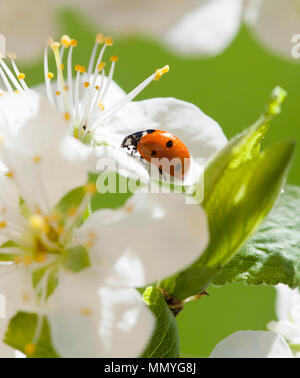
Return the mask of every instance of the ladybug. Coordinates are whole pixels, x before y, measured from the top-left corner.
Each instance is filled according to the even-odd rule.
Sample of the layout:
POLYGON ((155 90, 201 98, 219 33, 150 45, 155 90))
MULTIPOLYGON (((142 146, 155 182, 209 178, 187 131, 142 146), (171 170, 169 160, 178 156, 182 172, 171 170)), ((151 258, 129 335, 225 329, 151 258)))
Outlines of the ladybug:
POLYGON ((161 174, 164 172, 169 174, 171 176, 182 179, 190 167, 190 155, 189 151, 183 142, 178 138, 169 132, 155 129, 151 129, 143 131, 139 131, 128 136, 124 140, 121 145, 122 148, 132 149, 132 154, 138 151, 142 158, 151 163, 157 166, 161 174))

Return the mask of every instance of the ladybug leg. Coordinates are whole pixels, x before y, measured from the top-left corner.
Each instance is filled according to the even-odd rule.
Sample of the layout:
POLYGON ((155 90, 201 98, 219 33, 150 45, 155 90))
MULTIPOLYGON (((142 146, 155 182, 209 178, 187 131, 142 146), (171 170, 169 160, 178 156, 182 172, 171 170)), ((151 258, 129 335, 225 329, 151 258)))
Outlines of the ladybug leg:
POLYGON ((167 177, 164 173, 161 167, 159 168, 160 178, 161 180, 163 177, 164 181, 167 181, 167 177))
POLYGON ((133 147, 131 152, 131 156, 132 158, 133 154, 137 153, 137 148, 135 147, 133 147))

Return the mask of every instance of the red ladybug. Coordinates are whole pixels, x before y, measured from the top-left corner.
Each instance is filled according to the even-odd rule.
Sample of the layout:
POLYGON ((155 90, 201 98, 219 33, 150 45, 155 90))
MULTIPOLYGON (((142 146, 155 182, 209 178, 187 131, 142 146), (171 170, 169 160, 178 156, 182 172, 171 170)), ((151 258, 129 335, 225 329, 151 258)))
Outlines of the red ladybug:
POLYGON ((132 153, 138 151, 142 157, 149 162, 156 165, 161 173, 164 172, 178 178, 183 179, 185 174, 190 167, 190 154, 184 143, 178 138, 172 134, 166 131, 150 129, 151 130, 140 131, 130 135, 125 138, 121 146, 123 148, 132 149, 132 153))

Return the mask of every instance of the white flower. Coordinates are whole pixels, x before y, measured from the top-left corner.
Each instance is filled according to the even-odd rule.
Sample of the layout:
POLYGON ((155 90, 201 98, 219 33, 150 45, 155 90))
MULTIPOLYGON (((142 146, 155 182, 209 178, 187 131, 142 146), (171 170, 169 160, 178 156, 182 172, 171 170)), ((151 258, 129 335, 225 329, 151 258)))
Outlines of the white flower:
MULTIPOLYGON (((72 78, 72 61, 73 51, 78 43, 67 36, 63 36, 60 44, 50 40, 50 46, 55 56, 57 71, 57 82, 53 81, 54 75, 48 71, 48 47, 46 47, 44 64, 46 91, 50 102, 64 115, 70 126, 70 133, 83 142, 92 145, 103 146, 97 150, 103 156, 107 155, 116 159, 122 167, 125 158, 124 150, 120 148, 124 137, 139 130, 154 129, 163 129, 177 136, 185 143, 193 157, 200 158, 208 160, 224 147, 227 141, 219 125, 193 105, 186 102, 171 98, 159 98, 137 102, 132 101, 144 88, 154 81, 158 80, 169 71, 169 66, 163 67, 152 74, 127 95, 113 80, 118 57, 114 55, 110 57, 110 67, 106 76, 105 54, 113 43, 113 38, 98 34, 91 55, 90 61, 87 69, 79 64, 74 67, 77 72, 75 82, 72 78), (61 68, 63 59, 66 54, 66 49, 69 49, 66 60, 67 75, 65 79, 61 68)), ((127 169, 122 170, 122 175, 129 176, 137 172, 147 183, 148 174, 144 164, 137 159, 129 159, 127 169)), ((189 177, 186 177, 185 184, 190 185, 196 182, 201 172, 197 164, 193 164, 189 177)))
POLYGON ((276 308, 276 314, 279 321, 272 321, 268 324, 268 328, 272 331, 283 336, 287 340, 291 347, 294 351, 296 356, 300 358, 300 293, 298 289, 291 290, 287 285, 280 284, 276 286, 277 293, 276 308))
MULTIPOLYGON (((8 170, 1 175, 0 197, 1 211, 0 235, 6 240, 12 240, 17 246, 0 249, 11 263, 2 265, 0 275, 0 291, 8 300, 8 316, 0 335, 2 340, 9 319, 19 310, 25 308, 40 314, 39 323, 45 313, 49 321, 54 347, 60 355, 71 357, 121 357, 131 357, 140 355, 153 331, 153 318, 134 289, 166 277, 191 264, 206 248, 208 241, 208 232, 205 213, 200 206, 186 206, 182 195, 169 195, 167 200, 163 194, 148 195, 145 202, 144 195, 136 194, 123 209, 94 212, 80 228, 75 227, 84 212, 95 187, 89 184, 85 186, 86 197, 78 208, 71 208, 66 220, 55 210, 55 206, 62 197, 72 189, 86 184, 88 170, 96 166, 94 150, 70 135, 70 130, 76 134, 79 123, 73 123, 73 118, 65 116, 68 102, 61 104, 64 117, 50 104, 36 93, 27 89, 23 74, 19 72, 11 56, 16 75, 11 72, 2 59, 0 72, 8 93, 3 91, 0 100, 0 156, 8 170), (62 261, 66 251, 79 245, 87 247, 92 266, 75 275, 64 271, 62 261), (47 302, 48 281, 53 273, 58 275, 59 285, 47 302), (46 266, 47 272, 36 287, 32 288, 31 277, 36 270, 46 266), (20 196, 24 202, 20 208, 20 196), (22 93, 14 94, 14 89, 22 93)), ((38 324, 35 336, 27 350, 32 353, 42 330, 38 324)), ((14 352, 2 344, 3 354, 14 352)), ((75 105, 71 110, 77 111, 75 105)))
MULTIPOLYGON (((148 171, 139 159, 132 159, 120 146, 125 136, 141 129, 163 129, 173 133, 184 141, 192 156, 203 158, 207 161, 223 148, 227 141, 219 125, 195 106, 186 102, 171 98, 159 98, 136 102, 132 101, 144 88, 152 82, 159 79, 170 70, 168 66, 158 70, 151 75, 127 95, 114 81, 113 77, 118 59, 115 55, 110 58, 110 67, 106 76, 105 54, 113 43, 112 37, 97 34, 95 43, 87 69, 83 66, 73 63, 73 50, 77 45, 77 41, 65 35, 61 39, 61 44, 50 40, 45 49, 44 74, 46 84, 39 89, 46 93, 50 102, 59 111, 66 122, 70 134, 91 147, 96 146, 98 156, 109 156, 117 161, 120 174, 129 177, 133 175, 148 183, 149 178, 148 171), (48 47, 54 52, 57 70, 57 81, 54 80, 54 74, 48 71, 48 47), (72 70, 73 64, 77 72, 75 82, 72 78, 72 70), (62 61, 65 61, 65 70, 62 70, 62 61), (63 71, 68 71, 65 79, 63 71)), ((171 230, 177 228, 177 221, 176 212, 180 213, 182 204, 177 205, 176 196, 164 196, 165 209, 174 209, 174 216, 169 217, 169 226, 171 230)), ((15 63, 14 56, 9 55, 17 76, 26 89, 25 74, 20 73, 15 63)), ((201 171, 195 162, 191 177, 192 183, 196 182, 201 171)), ((159 209, 162 205, 162 199, 158 196, 152 196, 151 201, 157 204, 159 209)), ((7 70, 5 72, 11 79, 12 73, 7 70)), ((6 69, 3 59, 0 63, 6 69)), ((151 198, 147 195, 147 202, 151 198)), ((8 87, 7 90, 14 91, 8 87)), ((145 200, 140 201, 145 204, 145 200)))
MULTIPOLYGON (((125 158, 130 156, 120 147, 124 137, 141 129, 163 129, 177 136, 185 143, 191 154, 191 168, 185 177, 183 184, 191 191, 203 172, 203 165, 198 165, 193 158, 206 159, 206 162, 225 146, 227 140, 219 125, 195 106, 188 103, 171 98, 160 98, 137 102, 132 101, 143 89, 153 81, 158 80, 170 70, 168 66, 158 69, 134 89, 127 94, 114 82, 113 78, 118 58, 114 55, 110 57, 110 67, 106 76, 105 54, 113 44, 113 38, 98 33, 91 55, 88 68, 73 62, 73 52, 77 45, 77 41, 65 35, 61 39, 60 43, 49 40, 44 52, 44 70, 45 84, 40 90, 46 93, 50 102, 62 115, 68 125, 69 133, 82 142, 92 147, 97 147, 98 156, 113 158, 117 162, 119 171, 123 176, 139 178, 145 183, 149 183, 148 167, 139 159, 125 158), (49 71, 48 54, 49 46, 54 55, 57 70, 55 74, 49 71), (75 67, 76 77, 73 81, 73 63, 75 67)), ((15 76, 9 69, 3 59, 0 60, 0 74, 8 92, 27 90, 24 73, 20 73, 13 54, 8 54, 15 72, 15 76), (8 78, 14 86, 9 83, 8 78)))
POLYGON ((166 39, 166 43, 176 51, 189 55, 196 55, 206 53, 214 55, 223 51, 231 42, 238 32, 243 21, 248 25, 250 29, 257 38, 265 47, 282 56, 291 59, 291 39, 293 35, 299 33, 300 27, 300 0, 208 0, 200 3, 199 7, 185 14, 179 22, 169 30, 166 39))
MULTIPOLYGON (((64 256, 68 248, 79 245, 79 236, 75 227, 84 212, 95 189, 94 185, 86 184, 92 150, 67 134, 67 128, 58 112, 36 93, 28 92, 20 94, 7 94, 0 99, 0 111, 1 157, 9 171, 0 175, 0 233, 2 241, 13 241, 15 246, 1 248, 0 253, 8 262, 0 264, 0 292, 7 300, 7 317, 0 329, 0 337, 2 341, 8 322, 20 309, 39 313, 41 322, 44 314, 49 315, 50 327, 54 345, 58 353, 63 356, 77 357, 82 356, 90 357, 121 356, 132 357, 140 354, 151 336, 154 324, 152 316, 122 270, 123 275, 119 278, 118 270, 114 266, 125 260, 126 245, 115 253, 111 249, 109 257, 93 247, 98 241, 97 229, 101 227, 100 223, 96 224, 99 214, 95 213, 89 218, 95 227, 86 228, 86 234, 80 229, 80 238, 83 239, 91 260, 98 254, 98 264, 94 263, 82 273, 71 274, 63 269, 64 256), (84 185, 86 194, 81 204, 76 208, 71 208, 65 218, 54 206, 69 190, 84 185), (53 273, 58 275, 59 285, 48 304, 46 298, 48 283, 53 273), (33 274, 42 268, 47 268, 43 277, 33 289, 33 274), (62 333, 57 331, 67 319, 69 327, 62 333), (93 337, 91 344, 88 338, 82 338, 80 332, 93 337), (20 207, 20 196, 24 202, 20 207), (69 302, 67 308, 61 304, 69 302)), ((37 326, 36 335, 26 351, 34 353, 33 347, 39 340, 41 328, 37 326)), ((13 355, 15 351, 0 343, 0 355, 13 355)), ((140 261, 140 266, 146 269, 140 261)))
POLYGON ((155 38, 178 53, 190 55, 215 55, 223 51, 232 42, 239 30, 244 19, 253 32, 264 45, 276 52, 290 58, 291 54, 291 36, 300 32, 299 0, 167 0, 163 2, 159 0, 130 0, 88 0, 84 2, 76 0, 29 0, 22 4, 16 0, 12 0, 8 3, 2 3, 0 10, 1 32, 7 35, 9 45, 18 50, 21 56, 26 58, 35 57, 41 52, 42 41, 55 31, 55 12, 63 8, 69 8, 78 10, 87 17, 92 19, 101 27, 115 34, 126 34, 139 33, 149 35, 155 38))
POLYGON ((243 21, 247 24, 251 31, 264 46, 274 52, 291 60, 291 39, 293 35, 299 33, 300 27, 300 0, 208 0, 200 3, 199 7, 185 14, 179 22, 169 30, 166 39, 166 43, 170 45, 174 50, 189 55, 196 55, 206 53, 214 55, 222 52, 231 42, 238 32, 243 21))
POLYGON ((272 332, 264 331, 238 331, 223 340, 215 347, 210 356, 210 358, 293 358, 293 355, 288 345, 281 335, 279 336, 272 332))

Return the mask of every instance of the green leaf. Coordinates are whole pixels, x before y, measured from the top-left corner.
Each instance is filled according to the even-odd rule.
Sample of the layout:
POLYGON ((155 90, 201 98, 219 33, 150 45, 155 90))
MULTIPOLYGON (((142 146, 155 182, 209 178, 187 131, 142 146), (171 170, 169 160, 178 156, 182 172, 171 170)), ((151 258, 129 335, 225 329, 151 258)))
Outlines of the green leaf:
MULTIPOLYGON (((19 312, 16 316, 11 319, 5 336, 4 342, 11 347, 20 351, 26 355, 26 346, 30 345, 33 342, 38 324, 38 315, 30 313, 23 312, 19 312)), ((34 353, 27 357, 34 358, 59 358, 58 354, 54 350, 51 340, 50 331, 49 325, 47 320, 44 316, 43 323, 40 338, 36 344, 36 348, 34 353)))
POLYGON ((145 358, 178 358, 180 351, 180 343, 177 325, 175 317, 169 308, 161 291, 154 287, 148 287, 144 294, 144 300, 155 315, 156 319, 156 327, 151 340, 142 357, 145 358))
MULTIPOLYGON (((111 180, 115 188, 115 193, 102 193, 104 194, 98 193, 93 196, 91 203, 91 211, 96 211, 100 209, 116 209, 124 206, 127 201, 133 194, 127 190, 128 186, 128 179, 113 172, 111 173, 108 173, 106 181, 111 180)), ((99 175, 94 174, 90 174, 89 177, 90 181, 97 183, 99 175)))
POLYGON ((229 263, 225 265, 219 275, 215 278, 214 283, 218 285, 240 281, 246 282, 247 284, 254 285, 266 284, 271 285, 282 283, 294 288, 300 285, 300 188, 293 186, 287 186, 284 193, 261 227, 234 258, 229 263))
POLYGON ((64 264, 65 269, 69 270, 76 273, 81 271, 89 267, 90 265, 90 259, 86 248, 82 246, 76 246, 67 250, 66 253, 63 264, 64 264))
POLYGON ((278 94, 278 104, 284 98, 283 92, 276 88, 268 105, 266 114, 253 126, 233 139, 211 162, 205 170, 205 196, 202 204, 208 216, 210 235, 210 244, 199 260, 186 270, 162 282, 161 286, 173 297, 180 300, 201 293, 222 268, 242 246, 255 231, 267 215, 273 206, 279 194, 287 174, 294 152, 295 147, 293 142, 282 143, 264 152, 260 152, 260 143, 267 131, 269 122, 274 113, 280 111, 274 104, 274 95, 278 94), (271 107, 273 113, 269 113, 271 107))

